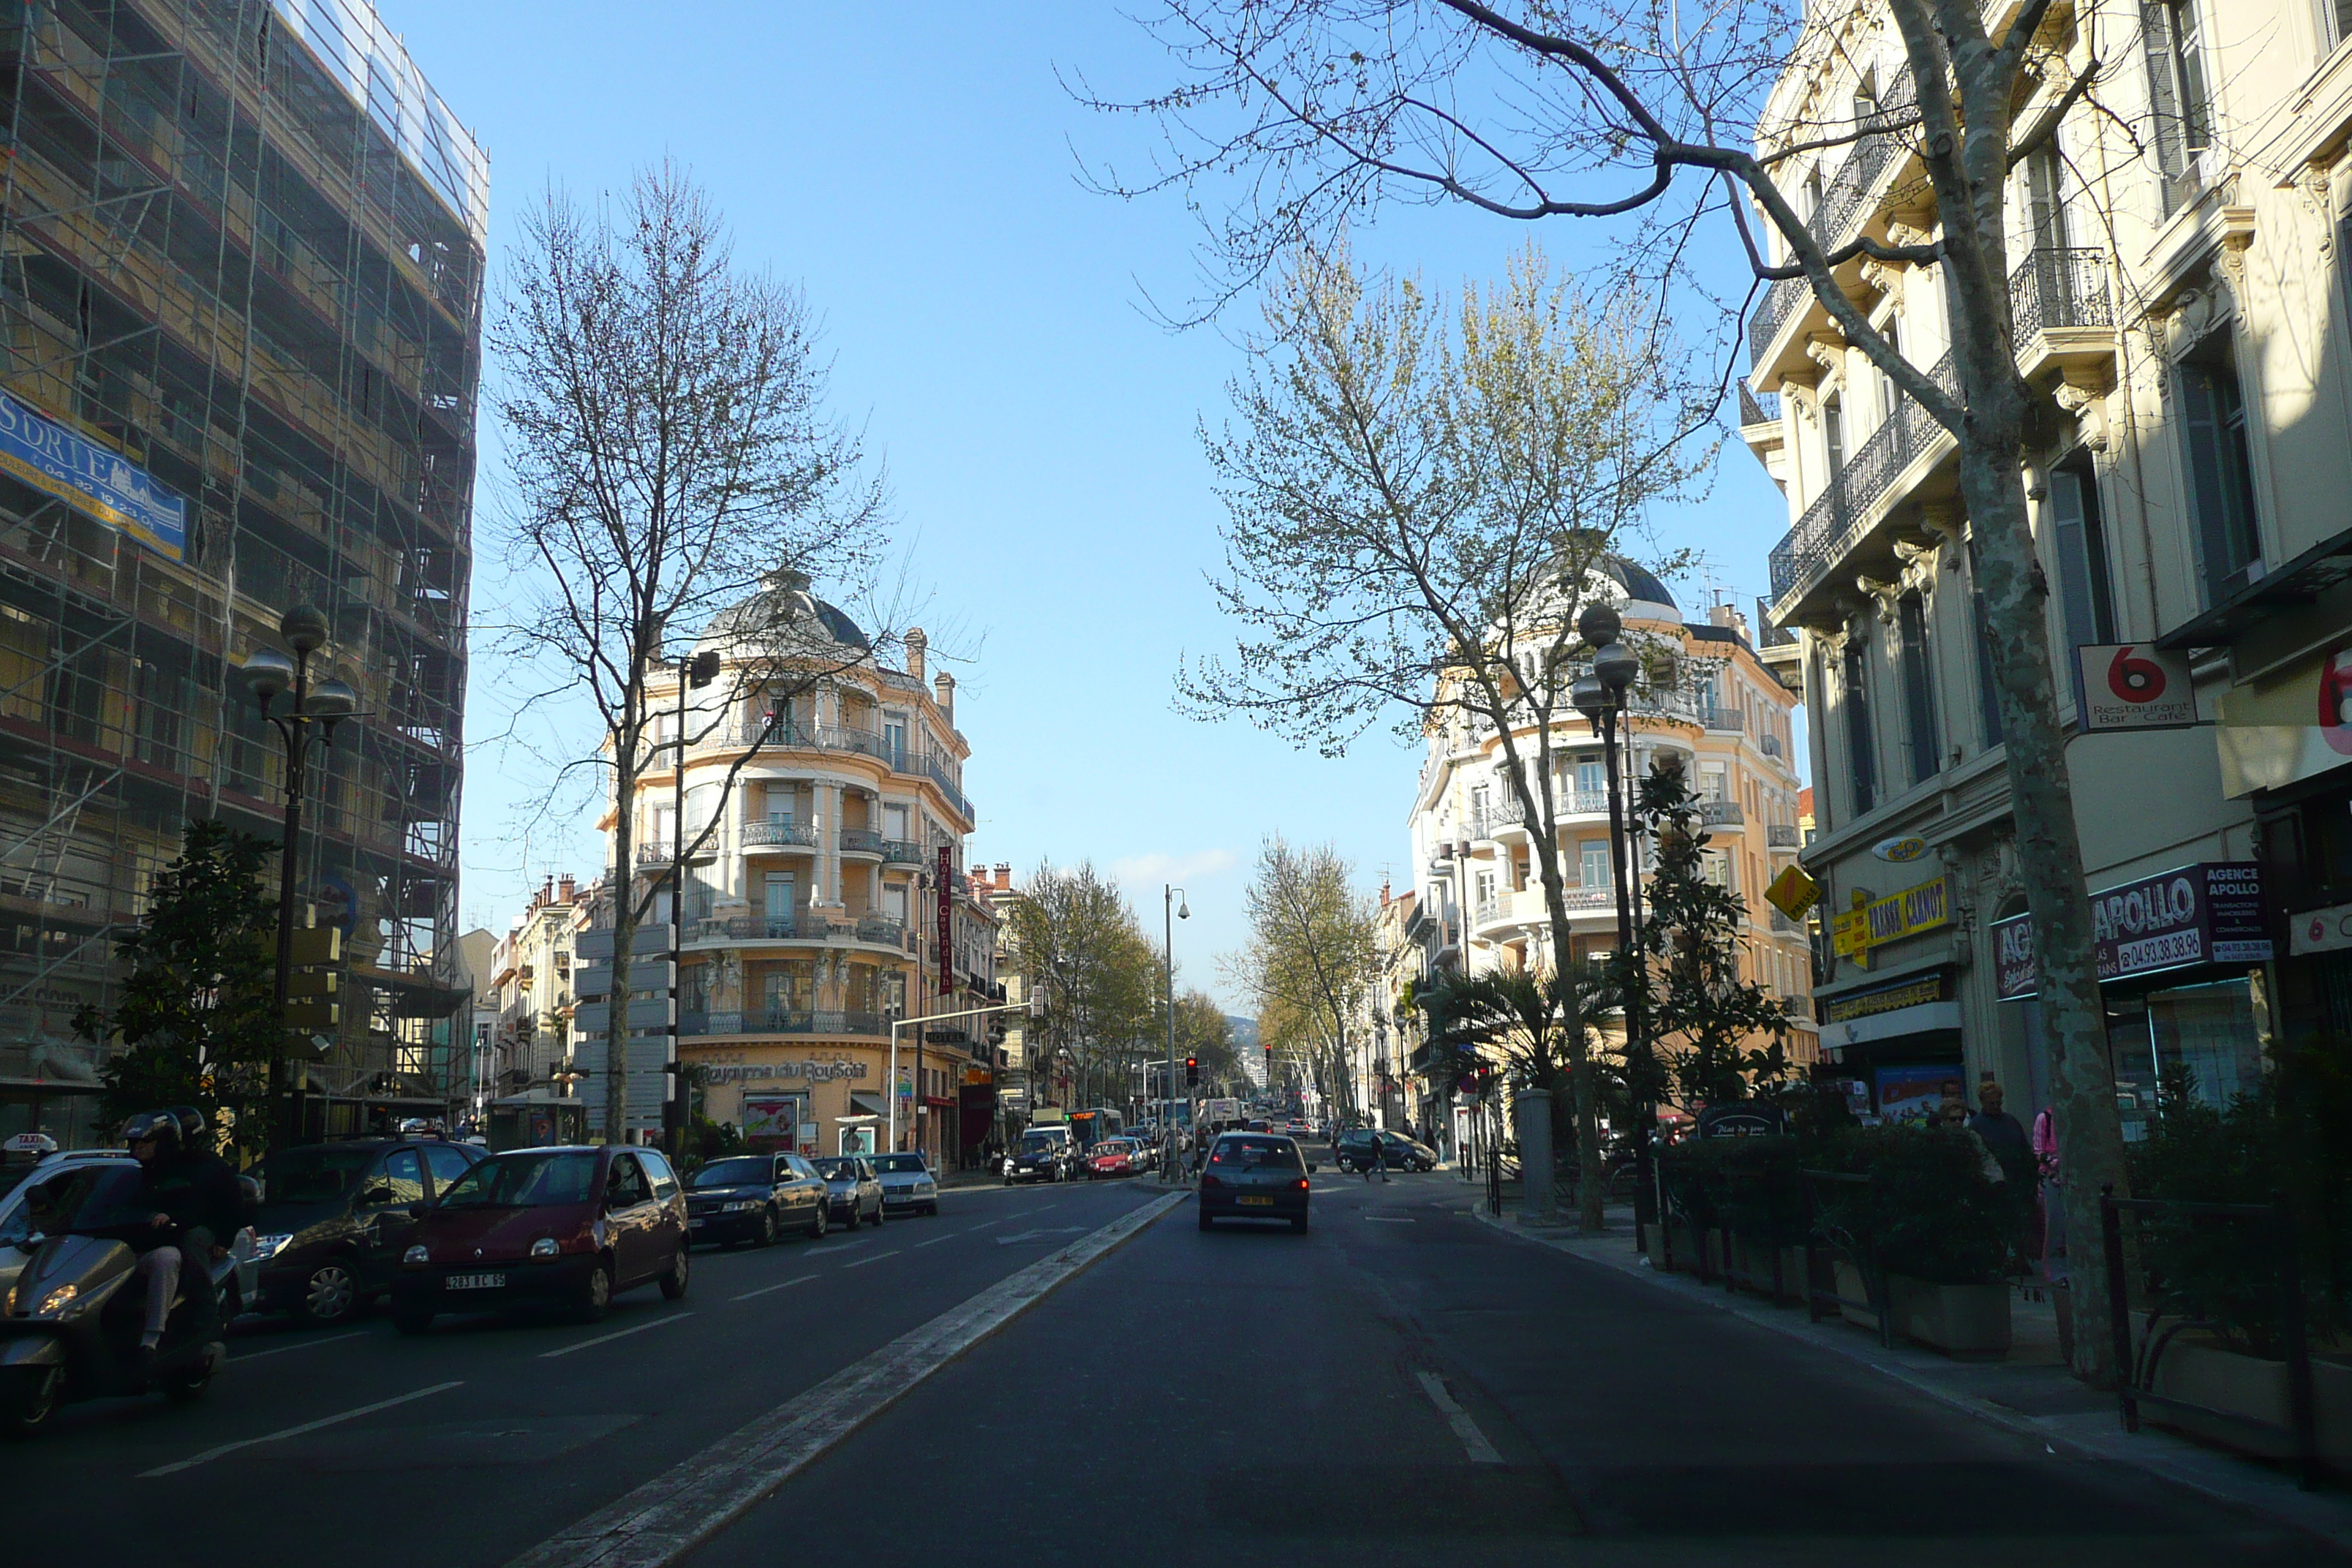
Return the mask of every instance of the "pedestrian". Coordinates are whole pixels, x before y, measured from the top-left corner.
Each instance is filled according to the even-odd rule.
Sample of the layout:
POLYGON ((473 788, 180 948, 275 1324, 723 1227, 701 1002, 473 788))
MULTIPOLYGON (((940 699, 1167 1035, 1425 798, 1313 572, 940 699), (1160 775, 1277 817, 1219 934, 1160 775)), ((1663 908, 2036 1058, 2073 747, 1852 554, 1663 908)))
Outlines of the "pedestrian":
POLYGON ((1368 1184, 1376 1172, 1381 1182, 1388 1183, 1390 1178, 1387 1173, 1384 1144, 1379 1130, 1375 1129, 1370 1132, 1370 1153, 1363 1165, 1364 1178, 1368 1184))

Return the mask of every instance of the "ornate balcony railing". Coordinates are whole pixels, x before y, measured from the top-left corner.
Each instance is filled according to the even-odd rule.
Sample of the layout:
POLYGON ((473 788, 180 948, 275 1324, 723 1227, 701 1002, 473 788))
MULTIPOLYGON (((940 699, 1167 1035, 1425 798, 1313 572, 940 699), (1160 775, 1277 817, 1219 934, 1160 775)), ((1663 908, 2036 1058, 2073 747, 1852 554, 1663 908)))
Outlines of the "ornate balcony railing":
POLYGON ((927 863, 928 858, 921 845, 913 841, 895 839, 883 839, 880 846, 885 863, 921 865, 927 863))
POLYGON ((1780 423, 1781 416, 1780 399, 1778 394, 1759 394, 1752 390, 1748 379, 1743 377, 1737 383, 1740 423, 1744 427, 1780 423))
POLYGON ((2104 251, 2082 247, 2036 247, 2011 274, 2010 281, 2014 342, 2022 348, 2037 334, 2048 329, 2111 327, 2113 323, 2104 251))
POLYGON ((865 853, 880 854, 884 842, 881 833, 868 829, 845 828, 839 833, 839 849, 845 853, 865 853))
MULTIPOLYGON (((1846 243, 1867 215, 1867 208, 1880 180, 1906 150, 1906 143, 1898 132, 1880 130, 1864 133, 1826 184, 1819 205, 1804 226, 1808 235, 1826 252, 1846 243)), ((1806 278, 1776 279, 1750 321, 1748 331, 1752 363, 1760 363, 1779 332, 1812 296, 1812 285, 1806 278)), ((1907 68, 1895 79, 1873 121, 1882 125, 1906 114, 1916 105, 1915 85, 1907 68)))
POLYGON ((1792 824, 1771 824, 1766 828, 1768 847, 1777 849, 1793 849, 1801 847, 1800 827, 1792 824))
POLYGON ((1759 648, 1793 646, 1797 640, 1794 634, 1776 624, 1770 616, 1770 600, 1759 596, 1756 602, 1756 624, 1759 648))
POLYGON ((1728 800, 1711 800, 1699 803, 1698 819, 1703 826, 1744 826, 1744 809, 1740 803, 1728 800))
POLYGON ((886 1037, 889 1031, 887 1017, 879 1012, 782 1008, 762 1010, 680 1014, 680 1036, 768 1034, 886 1037))
POLYGON ((772 819, 748 821, 743 829, 742 841, 746 847, 778 846, 814 847, 816 842, 814 830, 810 825, 785 819, 772 819))
MULTIPOLYGON (((1853 531, 1907 468, 1946 432, 1924 408, 1907 397, 1899 397, 1896 407, 1823 489, 1769 556, 1772 590, 1777 603, 1812 583, 1851 546, 1853 531)), ((1952 358, 1948 352, 1928 373, 1928 378, 1948 395, 1958 390, 1952 358)))
POLYGON ((1702 707, 1697 710, 1699 722, 1708 731, 1736 733, 1745 733, 1744 711, 1738 709, 1716 707, 1702 707))

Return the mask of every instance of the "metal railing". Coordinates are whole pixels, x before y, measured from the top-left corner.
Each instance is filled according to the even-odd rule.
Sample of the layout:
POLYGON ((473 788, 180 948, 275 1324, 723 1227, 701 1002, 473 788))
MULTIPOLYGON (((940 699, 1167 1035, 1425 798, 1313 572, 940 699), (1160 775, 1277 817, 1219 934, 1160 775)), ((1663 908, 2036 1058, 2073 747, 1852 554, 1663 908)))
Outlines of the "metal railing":
POLYGON ((1809 934, 1809 928, 1801 922, 1790 920, 1786 914, 1775 908, 1771 911, 1770 927, 1775 933, 1804 936, 1809 934))
MULTIPOLYGON (((1777 602, 1814 583, 1853 545, 1854 530, 1887 493, 1896 479, 1938 439, 1948 439, 1948 434, 1918 403, 1899 395, 1895 412, 1875 430, 1809 506, 1798 522, 1769 554, 1773 596, 1777 602)), ((1957 394, 1953 358, 1948 352, 1927 373, 1928 378, 1947 394, 1957 394)))
POLYGON ((921 865, 927 862, 928 858, 922 846, 915 841, 894 839, 884 839, 879 842, 882 857, 887 863, 921 865))
POLYGON ((1745 826, 1744 809, 1739 802, 1727 800, 1711 800, 1699 802, 1698 815, 1701 825, 1705 826, 1745 826))
POLYGON ((715 936, 735 941, 860 942, 907 949, 911 945, 906 925, 892 918, 875 916, 839 919, 804 911, 790 916, 751 916, 701 921, 692 940, 709 940, 715 936))
POLYGON ((1769 824, 1766 829, 1768 847, 1793 849, 1801 847, 1801 836, 1799 827, 1792 824, 1769 824))
POLYGON ((1703 727, 1708 731, 1737 733, 1745 733, 1745 715, 1741 709, 1702 706, 1697 710, 1697 717, 1703 727))
POLYGON ((1770 616, 1770 600, 1760 596, 1756 600, 1756 615, 1757 642, 1759 648, 1790 646, 1796 644, 1795 634, 1778 625, 1770 616))
POLYGON ((721 724, 690 743, 691 752, 743 750, 758 743, 764 749, 848 752, 875 758, 897 773, 930 778, 961 816, 972 818, 972 806, 955 782, 949 765, 938 754, 895 742, 883 734, 853 726, 781 723, 771 729, 763 723, 721 724))
MULTIPOLYGON (((1874 130, 1863 135, 1824 186, 1821 202, 1804 226, 1809 236, 1826 252, 1844 243, 1865 217, 1879 182, 1907 148, 1900 132, 1874 130)), ((1748 326, 1752 363, 1760 363, 1780 331, 1813 294, 1811 283, 1801 276, 1775 281, 1748 326)), ((1907 68, 1895 79, 1873 121, 1880 125, 1908 112, 1916 104, 1916 88, 1907 68)))
POLYGON ((1780 423, 1781 416, 1780 397, 1778 394, 1758 394, 1751 387, 1748 379, 1743 377, 1737 382, 1740 423, 1744 427, 1780 423))
POLYGON ((2021 347, 2046 329, 2109 327, 2113 325, 2104 251, 2084 247, 2036 247, 2011 275, 2010 289, 2014 340, 2021 347))
POLYGON ((868 853, 878 854, 883 850, 884 839, 880 833, 869 829, 845 828, 839 832, 839 849, 845 853, 868 853))
POLYGON ((746 822, 741 841, 745 847, 781 846, 814 847, 816 841, 814 828, 809 825, 787 819, 772 818, 746 822))
POLYGON ((783 1034, 792 1035, 839 1035, 881 1037, 888 1035, 887 1018, 879 1012, 778 1008, 762 1011, 681 1013, 679 1029, 680 1036, 783 1034))

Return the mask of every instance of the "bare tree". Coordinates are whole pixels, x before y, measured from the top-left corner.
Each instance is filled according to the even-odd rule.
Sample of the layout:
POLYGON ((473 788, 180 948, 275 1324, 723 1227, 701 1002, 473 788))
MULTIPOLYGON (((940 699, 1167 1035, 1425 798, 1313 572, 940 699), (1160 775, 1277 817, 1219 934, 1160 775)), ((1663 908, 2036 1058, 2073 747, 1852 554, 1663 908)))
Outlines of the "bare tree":
POLYGON ((1120 890, 1087 861, 1064 871, 1042 864, 1012 912, 1013 937, 1024 973, 1045 979, 1044 1014, 1038 1026, 1050 1054, 1068 1059, 1078 1096, 1100 1098, 1115 1087, 1122 1098, 1130 1064, 1157 1054, 1148 1047, 1160 1026, 1160 961, 1120 890))
POLYGON ((510 433, 520 507, 506 542, 514 589, 495 641, 551 693, 584 691, 603 724, 600 745, 562 757, 547 796, 584 770, 607 786, 614 864, 613 977, 603 1066, 604 1136, 624 1135, 633 940, 664 883, 635 880, 638 788, 667 749, 679 769, 697 741, 719 739, 746 747, 726 773, 727 788, 758 747, 790 721, 791 699, 856 664, 868 650, 843 640, 806 592, 812 578, 869 588, 885 538, 878 481, 859 479, 860 445, 822 413, 824 375, 807 309, 793 289, 736 267, 719 216, 687 174, 669 165, 640 174, 627 191, 585 208, 553 192, 527 221, 511 290, 491 341, 506 369, 499 412, 510 433), (698 652, 714 656, 693 678, 711 681, 681 714, 677 698, 692 685, 683 667, 698 652))
MULTIPOLYGON (((1457 202, 1507 219, 1614 219, 1625 276, 1658 286, 1654 306, 1686 318, 1706 288, 1688 264, 1696 247, 1736 243, 1757 286, 1801 279, 1843 338, 1954 439, 1989 632, 2024 889, 2041 950, 2042 1010, 2053 1055, 2069 1226, 2093 1235, 2101 1187, 2125 1191, 2120 1137, 2047 625, 2048 587, 2033 545, 2021 465, 2063 416, 2053 394, 2020 375, 2011 309, 2009 180, 2078 108, 2138 146, 2131 127, 2095 93, 2111 63, 2141 51, 2141 16, 2164 7, 2040 0, 1164 0, 1150 27, 1172 52, 1183 79, 1167 93, 1097 106, 1152 116, 1165 132, 1164 157, 1144 179, 1103 178, 1122 193, 1187 187, 1226 269, 1212 308, 1352 215, 1387 201, 1457 202), (1831 234, 1783 184, 1803 162, 1875 144, 1918 159, 1926 176, 1916 209, 1892 225, 1831 234), (1840 279, 1857 267, 1884 278, 1916 268, 1938 275, 1952 351, 1948 380, 1911 363, 1840 279), (1852 53, 1876 26, 1892 26, 1908 62, 1907 92, 1821 99, 1780 86, 1852 53), (1199 187, 1239 174, 1237 196, 1202 199, 1199 187)), ((2094 1252, 2075 1258, 2076 1371, 2096 1382, 2113 1377, 2108 1340, 2092 1321, 2105 1296, 2105 1264, 2094 1252)), ((2157 93, 2154 150, 2175 175, 2185 110, 2157 93)), ((1719 332, 1737 325, 1732 301, 1717 300, 1719 332)))
MULTIPOLYGON (((1590 660, 1575 626, 1585 603, 1621 595, 1608 568, 1640 535, 1649 506, 1684 492, 1696 466, 1666 343, 1638 320, 1556 284, 1531 248, 1491 294, 1467 289, 1450 333, 1439 305, 1411 281, 1366 289, 1345 259, 1300 251, 1271 279, 1265 310, 1269 354, 1232 391, 1242 429, 1208 444, 1229 511, 1227 570, 1216 587, 1228 613, 1246 628, 1234 662, 1204 661, 1183 673, 1179 689, 1202 717, 1238 713, 1334 755, 1381 717, 1393 716, 1400 737, 1444 734, 1450 749, 1493 738, 1501 748, 1497 778, 1539 849, 1530 858, 1546 900, 1551 969, 1565 973, 1574 959, 1559 841, 1568 726, 1583 729, 1570 687, 1590 660)), ((1570 1017, 1587 1228, 1601 1226, 1597 1090, 1579 1020, 1570 1017)))
POLYGON ((1307 1058, 1312 1077, 1342 1115, 1356 1110, 1347 1062, 1347 1030, 1376 973, 1375 921, 1370 900, 1352 886, 1352 868, 1332 845, 1296 848, 1277 835, 1264 841, 1244 900, 1250 930, 1244 947, 1227 961, 1229 975, 1258 1006, 1262 1038, 1280 1050, 1297 1047, 1307 1058))

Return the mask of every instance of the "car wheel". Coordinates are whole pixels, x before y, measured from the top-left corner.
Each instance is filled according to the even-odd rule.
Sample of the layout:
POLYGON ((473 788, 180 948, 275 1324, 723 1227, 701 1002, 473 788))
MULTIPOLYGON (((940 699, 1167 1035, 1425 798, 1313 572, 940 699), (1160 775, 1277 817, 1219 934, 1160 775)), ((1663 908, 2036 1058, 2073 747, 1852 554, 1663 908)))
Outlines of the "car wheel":
POLYGON ((815 1206, 814 1217, 806 1233, 811 1240, 821 1240, 827 1235, 829 1226, 829 1205, 822 1202, 815 1206))
POLYGON ((62 1402, 65 1382, 64 1370, 61 1364, 13 1369, 0 1388, 0 1427, 12 1436, 31 1436, 46 1426, 62 1402))
POLYGON ((322 1326, 343 1322, 356 1313, 360 1300, 357 1282, 349 1267, 340 1259, 320 1264, 308 1276, 293 1303, 293 1315, 301 1322, 322 1326))
POLYGON ((871 1223, 878 1227, 883 1224, 886 1213, 886 1205, 878 1197, 876 1201, 871 1223))
POLYGON ((854 1232, 859 1228, 862 1222, 861 1211, 854 1202, 849 1211, 845 1228, 849 1231, 854 1232))
POLYGON ((758 1245, 762 1247, 773 1247, 778 1237, 777 1215, 772 1206, 762 1211, 760 1229, 757 1239, 758 1245))
POLYGON ((420 1336, 428 1332, 432 1326, 436 1314, 427 1309, 395 1306, 392 1316, 396 1331, 406 1336, 420 1336))
POLYGON ((579 1315, 583 1321, 593 1322, 599 1321, 606 1315, 611 1299, 613 1279, 610 1263, 600 1258, 593 1265, 582 1291, 579 1306, 579 1315))
POLYGON ((688 1247, 682 1242, 675 1253, 671 1268, 660 1277, 659 1287, 664 1299, 675 1301, 683 1299, 687 1293, 690 1278, 688 1247))

